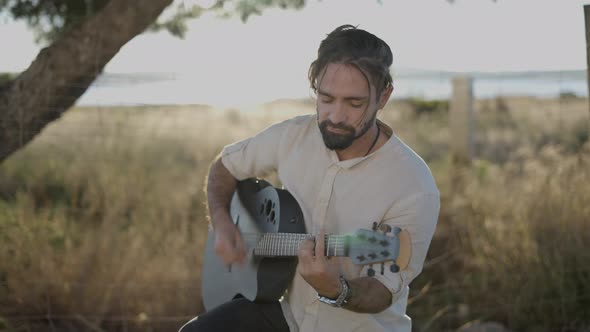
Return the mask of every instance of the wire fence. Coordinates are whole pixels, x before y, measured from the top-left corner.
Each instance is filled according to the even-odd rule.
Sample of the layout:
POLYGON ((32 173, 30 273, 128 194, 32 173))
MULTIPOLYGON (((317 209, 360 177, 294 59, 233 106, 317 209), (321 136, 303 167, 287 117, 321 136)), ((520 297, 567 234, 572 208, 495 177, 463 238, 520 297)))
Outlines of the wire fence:
MULTIPOLYGON (((132 106, 170 105, 170 108, 158 108, 165 118, 167 110, 173 109, 174 105, 203 104, 204 97, 185 87, 194 84, 190 79, 167 75, 114 75, 104 74, 82 97, 76 105, 92 109, 96 105, 101 117, 108 120, 110 107, 132 106)), ((580 105, 586 105, 584 99, 588 95, 584 71, 562 71, 524 74, 474 74, 474 93, 476 99, 497 98, 508 96, 526 96, 530 98, 552 98, 557 100, 557 111, 562 112, 571 99, 581 101, 580 105)), ((120 330, 132 329, 126 325, 138 324, 169 323, 179 326, 190 319, 191 315, 148 315, 140 313, 132 315, 88 315, 54 312, 49 297, 46 304, 37 304, 46 313, 38 314, 0 313, 0 322, 24 323, 38 321, 48 322, 49 330, 58 330, 54 325, 64 321, 76 322, 90 331, 104 331, 97 322, 118 323, 123 326, 120 330)), ((451 78, 461 73, 435 72, 418 72, 414 73, 399 73, 396 83, 396 98, 448 99, 451 93, 451 78)), ((48 130, 42 134, 45 138, 63 142, 74 139, 80 150, 91 141, 107 138, 109 129, 115 128, 116 139, 127 139, 144 138, 147 125, 134 122, 135 117, 124 117, 118 127, 110 124, 102 126, 94 123, 89 127, 100 130, 87 131, 81 130, 74 135, 56 130, 48 130)), ((438 295, 448 293, 480 290, 474 285, 459 285, 455 282, 444 282, 430 287, 424 291, 424 297, 436 297, 442 318, 464 317, 453 299, 438 295)), ((131 281, 120 283, 94 281, 90 284, 97 289, 113 289, 118 292, 152 286, 131 281)), ((159 288, 182 292, 196 289, 198 280, 190 281, 163 281, 158 284, 159 288)), ((492 305, 484 304, 473 309, 479 312, 509 311, 526 308, 523 304, 506 302, 492 305)), ((188 126, 181 121, 164 126, 157 122, 147 132, 148 136, 157 132, 177 133, 188 126)), ((21 286, 39 287, 49 290, 53 287, 64 287, 60 282, 30 279, 22 281, 21 286)), ((456 252, 427 260, 425 265, 427 269, 452 259, 456 252)), ((590 299, 590 294, 584 293, 575 296, 558 298, 561 303, 576 303, 590 299)), ((118 156, 84 154, 84 158, 97 161, 121 161, 118 156)), ((590 267, 581 266, 564 272, 567 278, 575 274, 590 274, 590 267)), ((533 307, 553 302, 557 298, 548 296, 539 298, 528 306, 533 307)), ((80 118, 69 125, 82 129, 89 119, 80 118)), ((423 298, 418 289, 409 302, 418 302, 423 298)), ((87 287, 89 283, 68 282, 70 287, 87 287)), ((69 147, 57 143, 53 145, 58 153, 69 147)), ((12 285, 0 279, 0 291, 12 285)), ((85 208, 70 206, 71 211, 85 212, 85 208)), ((198 297, 198 294, 188 294, 189 297, 198 297)), ((301 98, 309 97, 302 93, 301 98)), ((182 134, 175 136, 182 139, 182 134)))

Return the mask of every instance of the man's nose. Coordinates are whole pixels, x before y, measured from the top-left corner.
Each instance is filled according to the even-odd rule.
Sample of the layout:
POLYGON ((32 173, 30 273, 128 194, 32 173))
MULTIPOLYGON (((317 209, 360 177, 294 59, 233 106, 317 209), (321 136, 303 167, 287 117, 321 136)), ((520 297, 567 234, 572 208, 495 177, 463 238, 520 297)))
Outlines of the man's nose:
POLYGON ((337 124, 341 123, 345 123, 346 117, 346 113, 342 104, 343 103, 335 103, 333 106, 329 115, 329 118, 332 123, 337 124))

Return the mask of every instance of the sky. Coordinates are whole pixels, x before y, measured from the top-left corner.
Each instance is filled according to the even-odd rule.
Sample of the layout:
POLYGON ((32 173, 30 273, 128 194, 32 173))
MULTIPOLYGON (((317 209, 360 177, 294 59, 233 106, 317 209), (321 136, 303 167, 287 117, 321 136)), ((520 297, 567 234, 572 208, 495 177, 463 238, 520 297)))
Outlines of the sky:
MULTIPOLYGON (((109 73, 174 73, 180 76, 190 76, 195 87, 214 89, 219 94, 256 83, 256 87, 275 95, 309 86, 306 75, 310 62, 314 60, 320 41, 332 30, 341 24, 352 24, 369 31, 380 37, 391 46, 394 56, 393 72, 405 68, 456 71, 507 71, 584 69, 586 64, 583 5, 590 1, 569 0, 455 0, 453 5, 444 0, 308 0, 303 10, 266 9, 262 16, 253 16, 245 24, 237 18, 223 19, 209 13, 189 23, 189 30, 184 40, 176 38, 165 32, 142 34, 126 44, 104 69, 109 73)), ((22 22, 0 21, 0 40, 3 46, 0 52, 0 72, 25 70, 41 48, 34 43, 33 35, 22 22)), ((205 4, 211 0, 176 0, 180 2, 205 4)))

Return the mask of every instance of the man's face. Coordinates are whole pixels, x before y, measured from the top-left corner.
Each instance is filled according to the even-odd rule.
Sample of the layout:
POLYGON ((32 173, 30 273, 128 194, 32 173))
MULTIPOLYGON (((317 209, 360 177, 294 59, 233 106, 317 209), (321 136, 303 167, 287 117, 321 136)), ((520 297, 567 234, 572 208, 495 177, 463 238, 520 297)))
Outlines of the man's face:
POLYGON ((333 150, 343 150, 352 145, 355 139, 363 135, 372 125, 378 107, 374 97, 370 95, 369 83, 361 71, 353 65, 331 63, 326 66, 325 72, 319 77, 317 107, 319 127, 326 147, 333 150))

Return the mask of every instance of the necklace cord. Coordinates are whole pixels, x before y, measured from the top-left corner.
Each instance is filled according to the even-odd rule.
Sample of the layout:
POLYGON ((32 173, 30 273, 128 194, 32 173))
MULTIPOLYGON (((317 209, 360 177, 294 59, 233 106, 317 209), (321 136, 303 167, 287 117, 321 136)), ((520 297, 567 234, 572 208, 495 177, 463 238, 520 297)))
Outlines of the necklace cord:
POLYGON ((373 148, 375 145, 380 135, 380 128, 378 124, 377 125, 377 134, 371 145, 368 150, 364 156, 365 158, 373 148))

